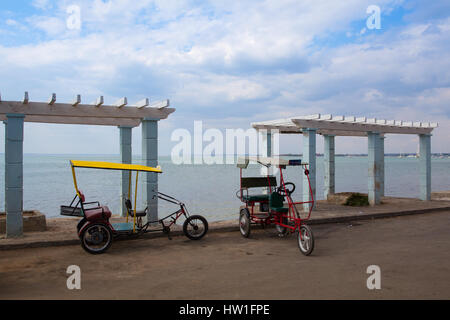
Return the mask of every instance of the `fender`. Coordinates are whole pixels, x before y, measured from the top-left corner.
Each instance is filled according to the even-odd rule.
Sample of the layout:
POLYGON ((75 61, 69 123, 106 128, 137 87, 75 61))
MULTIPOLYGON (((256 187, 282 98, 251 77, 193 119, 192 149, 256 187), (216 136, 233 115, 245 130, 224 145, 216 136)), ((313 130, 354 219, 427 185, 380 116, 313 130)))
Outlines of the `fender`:
MULTIPOLYGON (((91 221, 85 220, 84 224, 81 226, 78 232, 78 235, 80 238, 83 232, 89 225, 99 223, 99 224, 103 224, 107 226, 114 232, 114 230, 112 226, 109 222, 110 221, 105 220, 101 220, 91 221)), ((83 220, 82 220, 78 223, 80 224, 83 220)))
POLYGON ((79 232, 82 226, 86 223, 87 219, 83 217, 78 223, 77 226, 77 232, 79 232))

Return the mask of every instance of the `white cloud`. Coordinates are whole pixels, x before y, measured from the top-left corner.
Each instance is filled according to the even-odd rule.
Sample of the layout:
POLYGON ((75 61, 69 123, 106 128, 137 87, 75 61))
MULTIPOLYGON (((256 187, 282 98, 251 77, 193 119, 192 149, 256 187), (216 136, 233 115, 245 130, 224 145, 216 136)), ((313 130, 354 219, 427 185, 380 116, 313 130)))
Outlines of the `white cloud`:
MULTIPOLYGON (((368 32, 358 37, 359 30, 365 25, 366 9, 372 1, 326 1, 204 2, 200 5, 185 1, 98 1, 80 0, 83 32, 74 34, 65 29, 66 8, 73 1, 61 1, 55 10, 29 20, 29 24, 47 33, 45 40, 13 47, 0 47, 0 68, 10 80, 1 91, 20 92, 28 90, 34 99, 46 99, 51 92, 57 92, 62 99, 70 99, 78 92, 89 102, 102 93, 109 101, 126 94, 130 101, 149 96, 153 99, 169 97, 178 111, 164 122, 169 127, 191 127, 193 119, 202 119, 234 128, 237 123, 248 127, 250 122, 318 112, 361 115, 408 120, 437 120, 445 124, 435 132, 433 150, 449 150, 444 138, 449 136, 450 75, 442 70, 450 70, 449 43, 450 19, 405 24, 379 33, 368 32), (342 32, 351 43, 339 43, 330 48, 316 44, 336 32, 342 32), (352 26, 356 20, 360 25, 352 26)), ((384 0, 377 4, 388 14, 401 2, 384 0)), ((50 3, 42 1, 41 6, 48 8, 50 3)), ((161 144, 168 149, 169 142, 161 144)))
POLYGON ((39 9, 43 9, 43 10, 51 8, 51 4, 49 0, 33 0, 32 3, 33 6, 39 9))

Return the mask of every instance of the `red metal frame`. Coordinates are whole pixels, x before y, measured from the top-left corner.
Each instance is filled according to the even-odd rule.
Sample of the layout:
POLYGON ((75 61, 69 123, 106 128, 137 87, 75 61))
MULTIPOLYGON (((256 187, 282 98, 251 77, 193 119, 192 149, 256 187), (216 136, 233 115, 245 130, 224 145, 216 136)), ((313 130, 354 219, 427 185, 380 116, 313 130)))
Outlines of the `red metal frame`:
MULTIPOLYGON (((284 214, 275 211, 271 211, 269 206, 269 216, 265 218, 256 216, 254 211, 255 203, 266 203, 269 201, 246 201, 246 207, 250 213, 250 219, 252 223, 256 223, 268 225, 271 224, 279 225, 290 229, 291 233, 298 229, 301 238, 302 236, 300 230, 303 221, 309 220, 314 206, 315 201, 309 177, 309 171, 306 164, 301 164, 304 168, 304 172, 307 177, 311 197, 312 201, 293 202, 291 196, 287 193, 283 173, 283 167, 279 165, 280 175, 280 186, 282 186, 284 190, 288 205, 288 213, 284 214), (295 206, 297 205, 311 203, 307 218, 301 218, 300 214, 295 206), (288 224, 283 223, 283 218, 287 218, 288 224)), ((243 190, 241 184, 240 192, 242 202, 243 200, 243 190)), ((270 193, 273 192, 269 182, 269 187, 270 193)), ((242 167, 240 170, 240 178, 242 178, 242 167)), ((267 175, 268 179, 269 175, 267 175)))

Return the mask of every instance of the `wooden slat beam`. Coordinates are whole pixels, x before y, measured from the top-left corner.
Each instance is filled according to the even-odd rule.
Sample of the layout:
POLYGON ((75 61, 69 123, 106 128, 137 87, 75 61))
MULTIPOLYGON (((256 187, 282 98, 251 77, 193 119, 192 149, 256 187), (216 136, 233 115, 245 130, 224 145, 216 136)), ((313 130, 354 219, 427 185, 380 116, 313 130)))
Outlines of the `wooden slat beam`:
POLYGON ((49 105, 53 105, 56 101, 56 95, 54 92, 49 99, 48 103, 49 105))
MULTIPOLYGON (((140 125, 141 121, 140 119, 126 118, 109 118, 79 117, 73 117, 51 116, 46 116, 27 115, 25 118, 25 122, 47 123, 60 124, 70 124, 93 125, 116 126, 128 126, 135 127, 140 125)), ((0 120, 6 120, 6 115, 0 114, 0 120)))
POLYGON ((168 107, 170 104, 169 100, 167 98, 166 100, 160 101, 153 103, 148 106, 149 108, 153 108, 162 109, 168 107))
POLYGON ((81 95, 79 94, 77 95, 76 96, 72 102, 72 106, 76 106, 81 103, 81 95))
POLYGON ((149 104, 149 100, 150 99, 147 98, 143 99, 137 102, 136 105, 137 108, 143 108, 148 106, 149 104))
POLYGON ((376 119, 370 119, 365 123, 346 123, 342 122, 322 121, 315 121, 299 119, 291 119, 298 127, 303 128, 307 128, 326 129, 330 130, 351 131, 368 132, 370 131, 384 133, 409 134, 420 134, 429 133, 433 130, 429 128, 415 128, 411 127, 413 122, 407 126, 401 127, 384 125, 380 125, 375 123, 376 119))
POLYGON ((21 113, 26 115, 43 116, 79 117, 83 117, 87 118, 91 117, 98 118, 128 118, 141 119, 145 118, 166 119, 168 115, 174 112, 175 108, 165 108, 161 109, 153 108, 138 108, 134 107, 118 108, 116 106, 104 105, 97 107, 93 107, 93 105, 80 104, 79 103, 75 109, 72 104, 54 103, 51 107, 47 103, 39 102, 31 102, 27 105, 23 105, 21 102, 13 101, 2 101, 0 104, 0 114, 17 113, 21 113))
POLYGON ((120 99, 113 104, 115 106, 118 108, 120 108, 126 105, 127 105, 128 101, 127 103, 127 99, 128 98, 124 97, 120 99))
POLYGON ((24 97, 22 101, 22 104, 28 104, 29 100, 29 95, 27 91, 24 93, 24 97))
POLYGON ((315 114, 314 115, 304 116, 260 122, 252 123, 252 126, 257 129, 274 130, 278 130, 282 133, 300 133, 307 128, 316 128, 318 134, 330 134, 342 136, 367 136, 367 132, 378 132, 381 134, 423 134, 430 133, 433 129, 437 127, 437 123, 427 123, 407 121, 400 121, 361 117, 357 118, 353 116, 338 116, 315 114))
POLYGON ((104 101, 104 97, 103 96, 99 96, 94 102, 93 105, 97 106, 95 107, 101 107, 99 106, 103 105, 104 101))

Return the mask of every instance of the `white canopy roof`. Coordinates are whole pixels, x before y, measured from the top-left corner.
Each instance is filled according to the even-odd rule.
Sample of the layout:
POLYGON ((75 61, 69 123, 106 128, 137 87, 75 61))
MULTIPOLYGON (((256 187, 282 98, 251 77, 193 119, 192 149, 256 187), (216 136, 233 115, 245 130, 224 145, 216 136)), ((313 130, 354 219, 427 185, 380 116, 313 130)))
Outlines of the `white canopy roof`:
POLYGON ((81 103, 81 95, 76 95, 73 101, 69 103, 58 103, 54 92, 46 102, 31 102, 27 91, 21 101, 3 101, 0 94, 0 120, 6 120, 8 114, 24 114, 26 122, 56 123, 63 124, 107 125, 116 126, 129 126, 134 127, 139 126, 142 120, 147 118, 159 120, 167 118, 169 114, 173 113, 175 109, 169 107, 170 103, 169 100, 159 101, 152 103, 146 98, 132 105, 127 105, 129 100, 125 97, 118 100, 112 105, 105 105, 103 96, 98 97, 96 100, 89 104, 81 103))
MULTIPOLYGON (((296 165, 300 165, 300 162, 298 162, 292 163, 293 160, 284 159, 279 157, 272 157, 252 156, 247 156, 243 157, 238 157, 237 163, 237 167, 242 168, 247 168, 248 165, 250 161, 259 163, 260 164, 266 166, 277 166, 275 167, 283 166, 296 165)), ((301 162, 302 165, 307 165, 307 163, 305 163, 301 162)))
POLYGON ((317 133, 324 135, 324 134, 344 136, 366 136, 368 132, 378 132, 382 134, 426 134, 431 133, 434 128, 438 127, 438 123, 389 120, 362 117, 358 118, 354 116, 339 116, 315 114, 313 115, 303 116, 260 122, 256 122, 252 123, 252 127, 256 129, 277 130, 281 133, 302 133, 304 129, 311 128, 317 129, 317 133))

